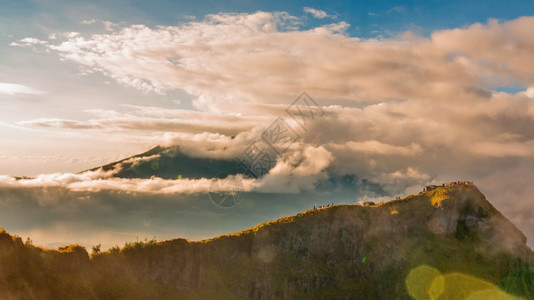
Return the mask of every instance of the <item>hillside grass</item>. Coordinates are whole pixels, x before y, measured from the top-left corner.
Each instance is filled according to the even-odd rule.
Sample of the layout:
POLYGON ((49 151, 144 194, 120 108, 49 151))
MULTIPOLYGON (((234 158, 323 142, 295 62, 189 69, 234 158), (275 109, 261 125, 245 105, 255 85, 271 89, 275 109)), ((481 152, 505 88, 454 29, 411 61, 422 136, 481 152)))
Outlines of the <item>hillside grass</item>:
POLYGON ((272 290, 275 298, 315 299, 376 299, 388 295, 394 298, 407 298, 408 290, 404 282, 412 270, 422 265, 430 266, 443 274, 455 273, 466 274, 498 286, 509 293, 534 300, 534 268, 511 253, 488 254, 479 252, 479 246, 489 242, 479 232, 459 221, 454 233, 434 234, 424 225, 436 213, 444 212, 443 204, 448 200, 457 201, 464 196, 462 213, 475 213, 482 217, 495 213, 483 197, 475 201, 476 194, 463 193, 477 188, 468 187, 439 187, 434 190, 368 207, 353 205, 339 205, 315 210, 311 209, 298 214, 263 223, 242 231, 195 242, 179 239, 164 241, 150 240, 126 243, 123 247, 115 247, 106 251, 96 251, 90 256, 81 245, 68 245, 54 250, 37 247, 0 229, 0 298, 19 299, 146 299, 150 298, 187 299, 241 299, 266 297, 262 292, 272 290))

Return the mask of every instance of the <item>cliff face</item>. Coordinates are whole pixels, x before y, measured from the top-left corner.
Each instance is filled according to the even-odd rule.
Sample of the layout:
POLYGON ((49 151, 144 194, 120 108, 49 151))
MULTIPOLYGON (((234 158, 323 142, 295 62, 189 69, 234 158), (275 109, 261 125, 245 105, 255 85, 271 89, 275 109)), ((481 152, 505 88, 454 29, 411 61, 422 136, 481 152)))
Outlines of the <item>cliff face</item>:
MULTIPOLYGON (((121 249, 96 255, 90 260, 73 260, 77 267, 55 270, 53 265, 43 265, 43 255, 32 263, 45 269, 49 268, 61 277, 76 272, 79 285, 87 290, 87 298, 126 297, 141 298, 153 296, 164 298, 178 297, 192 299, 273 299, 288 298, 349 299, 410 298, 405 281, 411 271, 422 265, 434 268, 443 273, 457 272, 498 285, 505 291, 528 298, 534 297, 534 273, 532 269, 532 252, 526 245, 526 237, 497 211, 473 185, 456 185, 439 188, 403 199, 368 207, 341 205, 310 211, 257 226, 245 231, 199 242, 191 242, 181 239, 162 242, 132 243, 121 249), (80 269, 85 269, 84 274, 78 274, 80 269)), ((49 296, 46 289, 57 288, 44 285, 42 295, 49 296)), ((1 279, 11 289, 8 276, 1 279)))

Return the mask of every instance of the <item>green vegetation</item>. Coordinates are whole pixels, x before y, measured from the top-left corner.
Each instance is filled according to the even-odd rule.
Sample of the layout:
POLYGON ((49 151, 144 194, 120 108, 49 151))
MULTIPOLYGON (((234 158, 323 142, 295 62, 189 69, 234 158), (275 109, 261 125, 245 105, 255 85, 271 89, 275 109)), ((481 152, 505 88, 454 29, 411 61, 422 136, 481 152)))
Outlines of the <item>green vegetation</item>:
POLYGON ((505 277, 500 281, 499 285, 502 289, 507 291, 513 294, 525 296, 525 298, 530 299, 534 299, 534 267, 529 265, 521 260, 517 260, 511 272, 505 277))
POLYGON ((441 299, 474 293, 488 298, 517 296, 534 300, 534 258, 531 250, 526 247, 524 236, 495 209, 474 186, 443 187, 372 207, 339 205, 324 209, 311 210, 292 216, 261 224, 244 231, 196 242, 179 239, 159 242, 151 240, 132 242, 103 251, 100 245, 93 246, 91 255, 80 245, 70 245, 53 250, 36 247, 29 239, 24 244, 22 239, 0 230, 0 298, 19 299, 277 299, 285 298, 298 299, 408 299, 411 295, 417 299, 441 299))

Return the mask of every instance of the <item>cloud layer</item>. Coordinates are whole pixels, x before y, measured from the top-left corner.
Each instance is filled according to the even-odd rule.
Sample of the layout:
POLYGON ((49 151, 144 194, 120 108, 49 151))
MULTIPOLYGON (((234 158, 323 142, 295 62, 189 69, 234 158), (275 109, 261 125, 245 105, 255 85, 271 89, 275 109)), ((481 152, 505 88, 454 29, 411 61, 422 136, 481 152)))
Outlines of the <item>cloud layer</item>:
MULTIPOLYGON (((526 17, 504 22, 494 20, 461 28, 437 31, 426 37, 409 32, 388 38, 362 39, 346 35, 348 23, 342 21, 302 30, 306 18, 299 18, 284 12, 259 12, 251 14, 217 14, 175 26, 148 27, 144 25, 114 26, 104 34, 67 33, 47 41, 30 38, 19 40, 14 46, 44 47, 64 60, 78 64, 86 72, 97 72, 144 93, 163 93, 182 89, 194 97, 193 104, 198 111, 178 110, 156 107, 126 107, 124 112, 93 110, 95 117, 89 120, 70 120, 55 118, 28 120, 17 124, 23 126, 84 132, 102 132, 122 138, 135 135, 151 142, 183 145, 185 151, 199 156, 229 158, 238 154, 255 141, 276 117, 284 117, 292 126, 297 123, 284 111, 304 89, 316 99, 324 113, 305 128, 295 127, 301 139, 279 161, 270 174, 247 185, 251 190, 265 191, 278 187, 289 193, 312 189, 315 178, 324 178, 326 172, 340 175, 351 174, 384 184, 386 193, 394 195, 412 192, 429 182, 439 183, 459 179, 474 179, 499 209, 511 208, 507 216, 517 221, 523 230, 534 223, 534 209, 526 186, 515 187, 516 178, 521 177, 527 182, 534 180, 534 173, 522 166, 534 164, 534 49, 534 17, 526 17), (496 176, 504 182, 499 189, 493 188, 496 176), (500 173, 515 174, 508 179, 500 173)), ((124 188, 178 191, 180 185, 155 179, 144 184, 109 180, 100 183, 124 188)), ((327 13, 307 7, 304 11, 325 21, 327 13)), ((207 182, 191 183, 192 190, 206 188, 207 182)), ((89 188, 87 183, 77 183, 79 187, 89 188)), ((402 7, 391 11, 402 13, 402 7)))
POLYGON ((31 88, 25 85, 20 84, 8 83, 0 82, 0 94, 13 95, 21 94, 32 95, 36 95, 43 94, 44 92, 31 88))

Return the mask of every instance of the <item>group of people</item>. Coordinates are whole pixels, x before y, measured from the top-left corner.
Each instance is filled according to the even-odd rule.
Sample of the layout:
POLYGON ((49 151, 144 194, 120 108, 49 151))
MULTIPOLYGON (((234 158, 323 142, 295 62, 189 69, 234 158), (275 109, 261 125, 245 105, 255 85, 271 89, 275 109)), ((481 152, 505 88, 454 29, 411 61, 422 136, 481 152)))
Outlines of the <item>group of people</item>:
POLYGON ((443 187, 450 185, 463 185, 463 184, 467 185, 471 185, 474 183, 471 181, 454 181, 456 182, 444 183, 442 184, 442 188, 443 187))
MULTIPOLYGON (((453 181, 455 182, 443 183, 441 186, 443 187, 451 185, 471 185, 474 183, 471 181, 453 181)), ((314 210, 331 207, 332 206, 334 206, 334 203, 329 204, 316 206, 313 207, 313 211, 314 210)), ((394 199, 399 200, 402 198, 399 196, 398 196, 394 199)), ((424 191, 430 190, 429 189, 430 186, 426 188, 425 187, 424 191)), ((437 186, 431 186, 435 188, 437 186)))
MULTIPOLYGON (((471 185, 474 183, 471 181, 453 181, 455 182, 442 183, 441 187, 444 187, 454 185, 471 185)), ((440 187, 439 185, 427 185, 423 190, 423 192, 430 191, 440 187)))
POLYGON ((327 208, 335 205, 333 204, 335 203, 330 203, 332 204, 321 205, 317 207, 315 206, 314 205, 313 210, 315 210, 325 208, 327 208))

